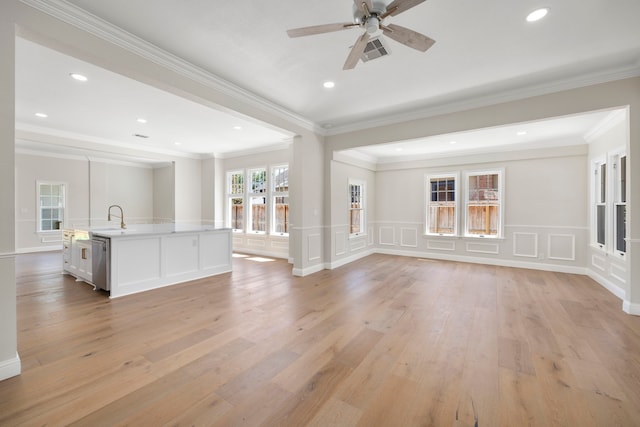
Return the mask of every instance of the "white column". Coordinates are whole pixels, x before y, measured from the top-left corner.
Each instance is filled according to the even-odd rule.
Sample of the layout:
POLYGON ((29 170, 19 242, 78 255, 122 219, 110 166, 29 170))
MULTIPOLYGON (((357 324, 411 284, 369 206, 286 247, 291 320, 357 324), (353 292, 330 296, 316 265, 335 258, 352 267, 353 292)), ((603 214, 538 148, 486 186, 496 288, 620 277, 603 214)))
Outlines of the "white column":
POLYGON ((14 21, 17 7, 15 1, 3 1, 0 5, 0 70, 0 198, 1 202, 0 207, 0 380, 20 374, 21 366, 17 351, 16 292, 15 269, 15 177, 14 157, 15 136, 15 109, 14 105, 15 93, 14 59, 15 55, 15 38, 14 21))

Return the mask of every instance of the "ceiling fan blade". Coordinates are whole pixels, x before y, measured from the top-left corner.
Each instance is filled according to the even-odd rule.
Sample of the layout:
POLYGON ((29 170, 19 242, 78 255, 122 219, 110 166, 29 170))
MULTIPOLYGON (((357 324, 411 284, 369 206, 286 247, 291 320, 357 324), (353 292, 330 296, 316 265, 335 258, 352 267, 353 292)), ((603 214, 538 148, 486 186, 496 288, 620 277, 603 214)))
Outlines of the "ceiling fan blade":
POLYGON ((381 27, 383 28, 383 34, 400 43, 417 50, 424 52, 432 46, 436 41, 422 34, 404 27, 393 24, 390 25, 381 27))
POLYGON ((331 32, 338 31, 350 28, 359 25, 352 23, 334 23, 332 24, 326 24, 299 28, 287 30, 287 34, 291 37, 297 37, 313 35, 331 32))
POLYGON ((353 69, 362 55, 366 47, 368 41, 370 37, 368 33, 364 32, 357 40, 350 52, 347 58, 343 67, 343 70, 353 69))
POLYGON ((427 0, 394 0, 386 7, 386 12, 381 15, 381 20, 389 16, 395 16, 427 0))
POLYGON ((365 13, 366 16, 370 15, 370 11, 372 10, 372 1, 370 0, 354 0, 354 3, 357 9, 362 12, 365 13))

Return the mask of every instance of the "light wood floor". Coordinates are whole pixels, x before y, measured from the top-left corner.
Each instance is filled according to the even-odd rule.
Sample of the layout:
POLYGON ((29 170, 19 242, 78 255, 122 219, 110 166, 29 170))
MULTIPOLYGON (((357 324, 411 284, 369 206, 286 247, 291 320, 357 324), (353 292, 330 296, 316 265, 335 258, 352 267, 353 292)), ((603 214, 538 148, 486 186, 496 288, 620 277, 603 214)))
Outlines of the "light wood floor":
POLYGON ((236 425, 297 426, 473 426, 475 413, 479 426, 640 426, 640 318, 623 314, 620 301, 585 276, 379 255, 370 256, 341 268, 302 278, 290 276, 291 267, 282 260, 267 262, 236 257, 232 273, 114 300, 59 273, 60 253, 17 256, 19 352, 23 365, 23 375, 0 382, 0 425, 163 426, 232 426, 236 425))

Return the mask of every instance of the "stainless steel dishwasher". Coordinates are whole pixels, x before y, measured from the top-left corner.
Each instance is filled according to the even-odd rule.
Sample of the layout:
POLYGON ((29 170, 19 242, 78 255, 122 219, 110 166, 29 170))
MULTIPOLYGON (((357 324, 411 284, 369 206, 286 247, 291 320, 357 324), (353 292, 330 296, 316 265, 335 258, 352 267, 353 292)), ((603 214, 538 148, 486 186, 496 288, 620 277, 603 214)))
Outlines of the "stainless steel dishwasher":
POLYGON ((104 237, 92 236, 92 280, 95 287, 109 291, 110 291, 110 239, 104 237))

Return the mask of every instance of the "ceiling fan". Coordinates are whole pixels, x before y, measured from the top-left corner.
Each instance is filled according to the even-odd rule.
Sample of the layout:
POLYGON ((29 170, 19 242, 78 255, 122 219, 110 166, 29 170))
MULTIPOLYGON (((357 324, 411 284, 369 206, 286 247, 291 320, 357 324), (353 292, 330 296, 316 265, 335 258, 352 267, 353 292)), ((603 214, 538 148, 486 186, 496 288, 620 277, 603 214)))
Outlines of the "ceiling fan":
POLYGON ((333 32, 355 27, 359 27, 366 30, 357 40, 350 52, 343 67, 344 70, 353 69, 364 52, 370 38, 376 36, 381 33, 400 43, 417 50, 424 52, 434 44, 434 40, 420 33, 398 25, 383 23, 388 16, 395 16, 427 0, 395 0, 386 6, 384 1, 368 0, 354 0, 353 22, 328 24, 291 29, 286 32, 291 37, 298 37, 333 32))

